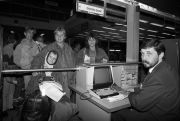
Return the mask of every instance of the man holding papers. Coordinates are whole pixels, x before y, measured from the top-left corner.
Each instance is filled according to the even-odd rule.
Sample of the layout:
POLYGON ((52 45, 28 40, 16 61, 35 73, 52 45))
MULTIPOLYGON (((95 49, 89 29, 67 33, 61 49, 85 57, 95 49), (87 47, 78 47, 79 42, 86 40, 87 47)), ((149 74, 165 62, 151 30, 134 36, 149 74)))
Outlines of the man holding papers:
MULTIPOLYGON (((40 85, 40 89, 45 91, 45 94, 51 98, 52 104, 52 110, 51 121, 66 121, 72 118, 77 112, 77 106, 69 100, 71 95, 70 90, 68 87, 68 85, 75 82, 73 72, 45 72, 46 76, 41 81, 48 80, 48 78, 57 82, 42 82, 40 85), (65 97, 64 95, 63 97, 64 93, 66 93, 65 97), (61 100, 59 96, 62 96, 61 100), (60 89, 61 87, 62 85, 62 90, 60 89), (59 84, 57 87, 57 83, 59 84), (51 89, 47 89, 47 87, 49 88, 51 89), (63 92, 62 93, 62 94, 59 93, 63 92)), ((43 50, 33 59, 31 68, 33 69, 48 68, 60 69, 61 68, 70 68, 75 67, 75 61, 73 57, 73 52, 70 46, 64 42, 64 41, 66 37, 66 33, 65 29, 61 27, 57 27, 57 29, 55 29, 54 34, 55 42, 52 43, 43 48, 43 50)), ((39 73, 33 73, 34 76, 39 73)))

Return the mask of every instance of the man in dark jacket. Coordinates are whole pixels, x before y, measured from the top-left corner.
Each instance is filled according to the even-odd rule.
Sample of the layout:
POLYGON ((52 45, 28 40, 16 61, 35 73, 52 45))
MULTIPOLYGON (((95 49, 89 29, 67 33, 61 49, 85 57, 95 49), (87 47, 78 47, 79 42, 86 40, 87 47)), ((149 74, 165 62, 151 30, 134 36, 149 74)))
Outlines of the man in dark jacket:
POLYGON ((147 42, 142 46, 141 51, 141 56, 143 65, 147 68, 149 68, 149 73, 141 84, 142 85, 138 88, 134 90, 136 91, 130 93, 128 97, 131 105, 132 107, 131 109, 127 109, 121 110, 112 114, 112 120, 115 121, 174 121, 179 119, 178 114, 179 116, 180 102, 180 92, 179 77, 178 73, 175 72, 174 69, 163 60, 165 52, 165 48, 164 46, 160 41, 156 40, 152 40, 147 42))

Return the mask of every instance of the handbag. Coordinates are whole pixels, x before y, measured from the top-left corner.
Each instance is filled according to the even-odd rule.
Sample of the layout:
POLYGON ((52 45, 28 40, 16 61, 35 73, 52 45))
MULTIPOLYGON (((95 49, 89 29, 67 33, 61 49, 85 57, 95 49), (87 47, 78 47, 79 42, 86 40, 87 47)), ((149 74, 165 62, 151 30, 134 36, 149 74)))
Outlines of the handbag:
POLYGON ((41 96, 41 94, 39 90, 34 91, 32 94, 31 94, 26 97, 23 105, 21 119, 22 117, 22 121, 48 121, 50 115, 51 109, 51 104, 50 99, 46 96, 41 96))

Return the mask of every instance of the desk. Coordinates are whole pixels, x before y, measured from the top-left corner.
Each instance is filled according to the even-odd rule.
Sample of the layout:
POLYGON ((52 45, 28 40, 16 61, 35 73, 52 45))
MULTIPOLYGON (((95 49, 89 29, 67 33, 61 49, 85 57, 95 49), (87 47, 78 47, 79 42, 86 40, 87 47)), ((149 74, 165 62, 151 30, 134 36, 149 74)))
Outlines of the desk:
POLYGON ((128 98, 125 98, 125 99, 113 102, 108 102, 108 100, 106 99, 99 99, 95 97, 91 96, 90 95, 87 91, 75 85, 70 85, 69 88, 74 91, 76 92, 76 102, 78 106, 79 110, 79 115, 83 120, 84 121, 111 121, 111 112, 117 111, 124 108, 130 107, 130 104, 128 98), (83 100, 80 98, 85 98, 83 100), (86 97, 88 98, 86 99, 85 99, 86 97))

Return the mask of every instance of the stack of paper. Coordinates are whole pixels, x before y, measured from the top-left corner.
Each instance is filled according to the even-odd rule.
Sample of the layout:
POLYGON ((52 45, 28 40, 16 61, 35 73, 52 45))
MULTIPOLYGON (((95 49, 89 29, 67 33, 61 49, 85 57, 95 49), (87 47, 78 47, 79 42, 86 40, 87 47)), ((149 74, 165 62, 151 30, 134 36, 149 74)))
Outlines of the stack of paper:
POLYGON ((42 95, 46 95, 53 100, 57 102, 67 93, 63 92, 62 85, 61 85, 58 83, 54 81, 45 81, 39 84, 39 86, 40 90, 42 94, 42 95))

